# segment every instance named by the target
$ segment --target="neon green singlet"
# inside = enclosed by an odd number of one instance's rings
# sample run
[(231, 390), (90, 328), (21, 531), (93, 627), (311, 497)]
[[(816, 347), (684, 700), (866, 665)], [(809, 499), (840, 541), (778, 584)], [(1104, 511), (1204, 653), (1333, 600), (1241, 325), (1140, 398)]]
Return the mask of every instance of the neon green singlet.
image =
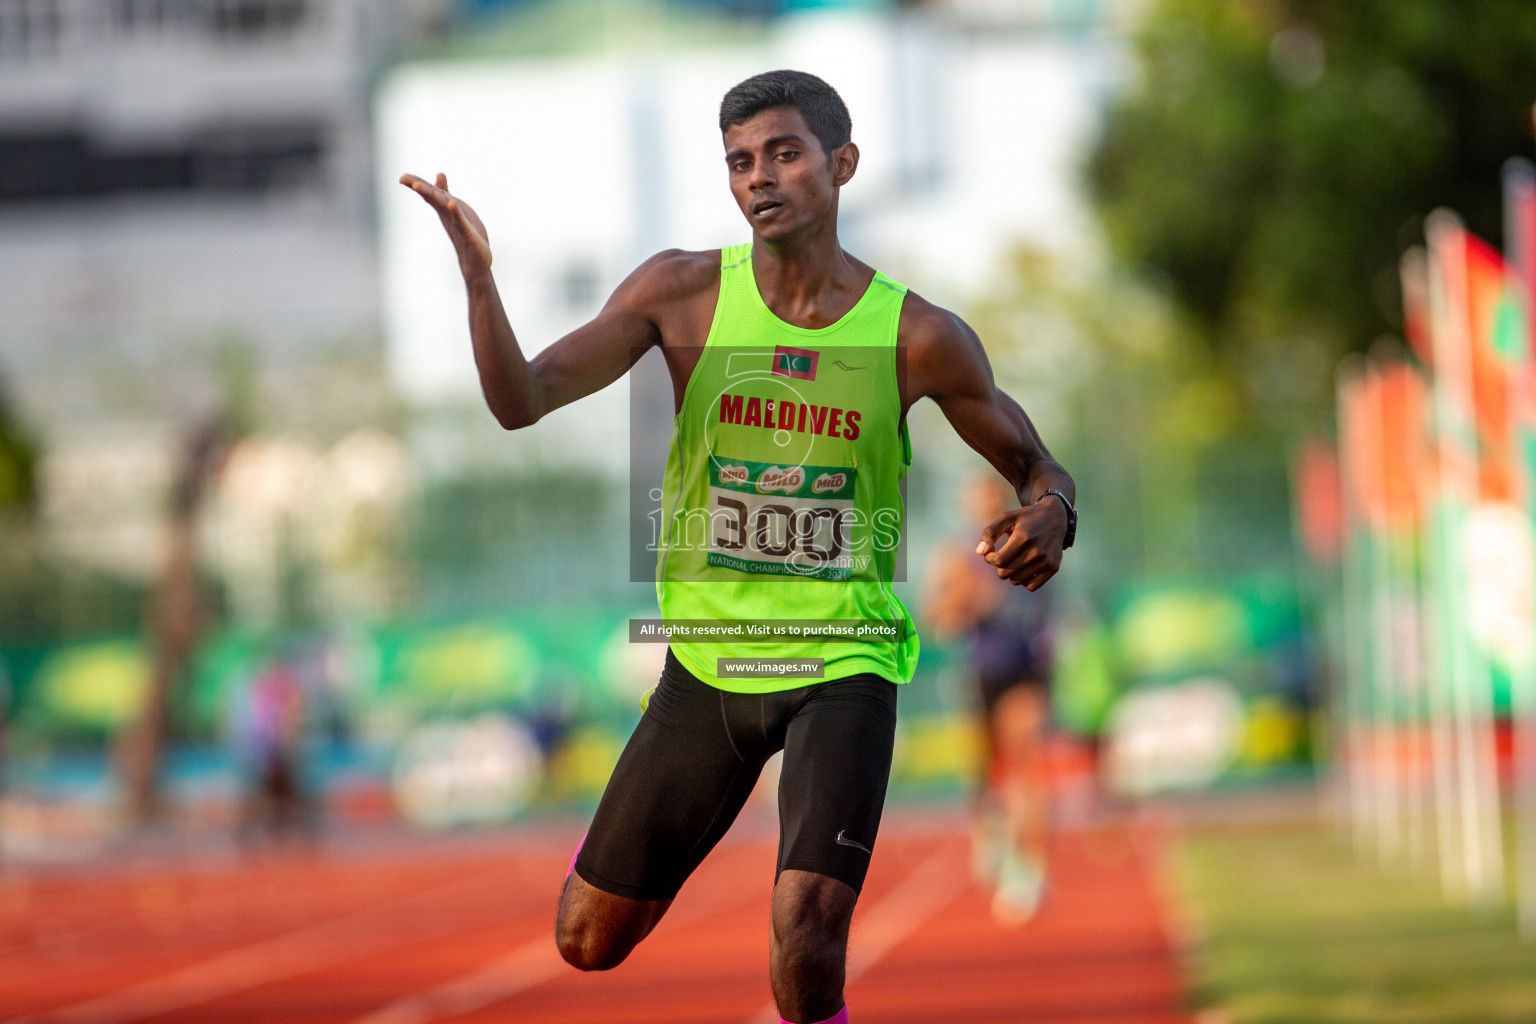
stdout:
[(870, 671), (899, 684), (911, 681), (920, 648), (911, 616), (890, 588), (905, 513), (899, 485), (911, 463), (911, 444), (902, 418), (896, 371), (898, 323), (906, 288), (878, 272), (864, 295), (844, 317), (826, 328), (806, 329), (782, 321), (764, 304), (755, 281), (749, 244), (723, 249), (719, 299), (705, 347), (687, 385), (674, 428), (664, 479), (656, 593), (665, 619), (895, 620), (905, 625), (906, 638), (897, 642), (692, 642), (673, 639), (671, 646), (679, 661), (697, 677), (721, 689), (749, 693), (774, 692), (815, 682), (802, 678), (742, 678), (717, 675), (717, 658), (825, 658), (824, 681)]

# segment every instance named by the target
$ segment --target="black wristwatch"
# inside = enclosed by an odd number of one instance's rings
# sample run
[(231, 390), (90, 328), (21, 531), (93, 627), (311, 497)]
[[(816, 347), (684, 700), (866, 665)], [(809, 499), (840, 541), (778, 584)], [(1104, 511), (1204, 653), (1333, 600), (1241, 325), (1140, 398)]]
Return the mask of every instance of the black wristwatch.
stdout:
[(1073, 546), (1077, 525), (1077, 511), (1064, 493), (1056, 489), (1047, 489), (1036, 502), (1049, 495), (1054, 495), (1061, 499), (1067, 510), (1068, 516), (1068, 524), (1063, 543), (1063, 550)]

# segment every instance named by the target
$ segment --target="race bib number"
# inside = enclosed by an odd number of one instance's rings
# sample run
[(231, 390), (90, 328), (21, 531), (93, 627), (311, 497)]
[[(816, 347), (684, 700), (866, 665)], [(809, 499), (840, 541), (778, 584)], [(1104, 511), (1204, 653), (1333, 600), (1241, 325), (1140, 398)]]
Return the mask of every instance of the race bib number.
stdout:
[(771, 464), (715, 458), (710, 469), (708, 564), (747, 573), (794, 576), (834, 581), (848, 581), (855, 566), (851, 537), (854, 524), (854, 468)]

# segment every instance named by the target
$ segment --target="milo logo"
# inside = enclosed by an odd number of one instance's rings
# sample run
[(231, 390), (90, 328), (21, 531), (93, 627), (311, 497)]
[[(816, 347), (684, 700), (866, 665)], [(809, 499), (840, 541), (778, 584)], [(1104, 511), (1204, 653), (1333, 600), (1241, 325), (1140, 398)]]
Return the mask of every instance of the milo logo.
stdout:
[(728, 483), (745, 484), (748, 479), (748, 471), (746, 467), (741, 465), (726, 465), (719, 468), (719, 478), (722, 483)]
[(812, 492), (817, 494), (840, 490), (846, 485), (846, 473), (836, 473), (834, 474), (823, 474), (817, 477), (812, 484)]
[(757, 490), (762, 493), (774, 491), (782, 491), (787, 494), (799, 490), (804, 482), (805, 475), (802, 467), (780, 468), (775, 465), (761, 470), (756, 484)]

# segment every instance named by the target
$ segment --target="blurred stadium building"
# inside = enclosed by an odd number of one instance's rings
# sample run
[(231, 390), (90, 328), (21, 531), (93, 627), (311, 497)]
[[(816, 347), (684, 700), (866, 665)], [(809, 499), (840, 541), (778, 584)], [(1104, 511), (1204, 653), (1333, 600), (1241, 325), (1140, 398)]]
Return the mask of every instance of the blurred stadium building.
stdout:
[(173, 468), (177, 432), (245, 391), (246, 412), (272, 430), (334, 439), (355, 425), (378, 425), (390, 400), (379, 370), (378, 288), (374, 245), (369, 95), (385, 62), (443, 18), (442, 4), (412, 0), (3, 0), (0, 4), (0, 309), (0, 369), (44, 449), (40, 470), (41, 516), (48, 541), (68, 557), (135, 578), (151, 572), (159, 543), (156, 522)]

